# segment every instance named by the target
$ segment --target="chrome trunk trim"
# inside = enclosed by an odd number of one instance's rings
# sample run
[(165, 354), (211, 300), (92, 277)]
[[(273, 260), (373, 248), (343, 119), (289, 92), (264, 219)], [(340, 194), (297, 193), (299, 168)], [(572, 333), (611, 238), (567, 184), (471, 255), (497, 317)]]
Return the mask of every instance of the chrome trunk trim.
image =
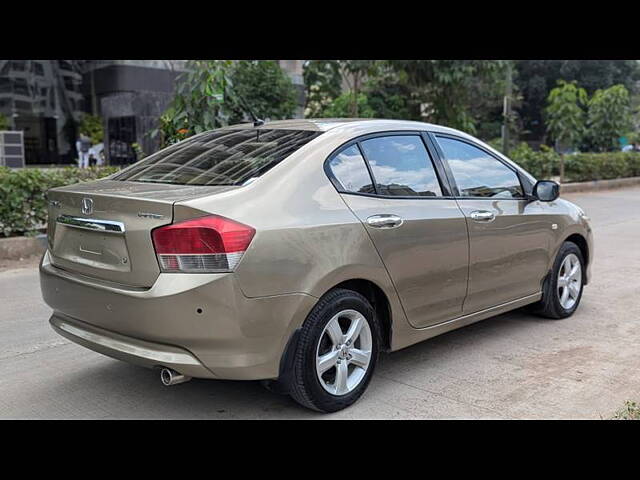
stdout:
[(61, 215), (57, 217), (56, 222), (60, 224), (74, 228), (97, 231), (104, 233), (124, 234), (125, 230), (124, 223), (116, 221), (101, 220), (97, 219), (76, 217), (65, 215)]

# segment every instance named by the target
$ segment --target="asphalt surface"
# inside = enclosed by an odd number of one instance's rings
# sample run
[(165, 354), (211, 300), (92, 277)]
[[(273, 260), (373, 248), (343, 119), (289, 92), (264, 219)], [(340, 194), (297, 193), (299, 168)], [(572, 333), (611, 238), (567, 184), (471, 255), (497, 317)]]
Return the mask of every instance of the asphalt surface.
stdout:
[(586, 288), (580, 308), (573, 317), (560, 321), (546, 320), (518, 311), (495, 317), (383, 357), (367, 392), (355, 406), (328, 416), (304, 410), (287, 397), (269, 393), (256, 382), (194, 380), (174, 387), (163, 387), (156, 372), (114, 360), (73, 344), (53, 332), (48, 324), (50, 310), (41, 299), (37, 271), (33, 266), (0, 272), (0, 418), (5, 419), (142, 419), (263, 419), (292, 418), (336, 419), (527, 418), (609, 418), (627, 400), (640, 400), (640, 223), (640, 188), (565, 195), (585, 209), (593, 223), (595, 235), (595, 259), (592, 283)]

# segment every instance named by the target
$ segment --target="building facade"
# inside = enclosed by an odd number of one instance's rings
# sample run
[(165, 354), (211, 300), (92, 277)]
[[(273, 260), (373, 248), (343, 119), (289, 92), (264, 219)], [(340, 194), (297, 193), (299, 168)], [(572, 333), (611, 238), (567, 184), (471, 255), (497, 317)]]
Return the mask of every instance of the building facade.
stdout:
[(71, 163), (75, 157), (74, 145), (76, 132), (75, 127), (85, 109), (84, 98), (81, 90), (82, 78), (77, 62), (66, 60), (18, 60), (0, 60), (0, 113), (8, 119), (10, 129), (23, 131), (26, 160), (28, 164)]
[(179, 60), (82, 60), (83, 90), (89, 112), (99, 115), (103, 119), (105, 130), (105, 151), (110, 164), (123, 165), (135, 161), (136, 155), (132, 145), (137, 144), (146, 152), (153, 152), (158, 148), (157, 140), (151, 138), (147, 133), (157, 127), (158, 119), (172, 101), (176, 77), (184, 71), (186, 62)]
[[(110, 163), (120, 165), (131, 163), (137, 158), (132, 144), (138, 144), (147, 154), (158, 149), (157, 141), (147, 133), (156, 127), (158, 120), (173, 98), (176, 77), (186, 69), (186, 60), (0, 60), (0, 113), (9, 119), (10, 128), (24, 131), (26, 165), (73, 164), (76, 158), (75, 143), (77, 136), (77, 125), (84, 112), (98, 115), (103, 119), (105, 135), (104, 142), (105, 152)], [(299, 105), (295, 117), (303, 117), (304, 87), (302, 77), (303, 60), (279, 60), (280, 67), (288, 74), (299, 93)]]

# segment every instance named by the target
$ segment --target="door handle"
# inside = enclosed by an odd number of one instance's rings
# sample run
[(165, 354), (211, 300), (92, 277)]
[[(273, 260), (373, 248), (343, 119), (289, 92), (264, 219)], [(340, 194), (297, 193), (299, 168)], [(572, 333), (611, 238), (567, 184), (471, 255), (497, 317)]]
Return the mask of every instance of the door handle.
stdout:
[(490, 222), (494, 220), (496, 215), (492, 212), (484, 210), (479, 210), (471, 212), (470, 216), (474, 221), (481, 222)]
[(366, 219), (366, 223), (371, 227), (385, 229), (396, 228), (402, 225), (403, 219), (397, 215), (389, 214), (380, 214), (371, 216)]

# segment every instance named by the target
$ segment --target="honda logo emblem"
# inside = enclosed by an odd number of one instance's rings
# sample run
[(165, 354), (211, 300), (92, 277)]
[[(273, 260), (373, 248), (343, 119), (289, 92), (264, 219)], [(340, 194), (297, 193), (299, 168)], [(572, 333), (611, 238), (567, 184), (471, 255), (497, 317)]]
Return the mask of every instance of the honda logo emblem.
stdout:
[(93, 200), (90, 198), (86, 197), (82, 199), (81, 206), (81, 212), (86, 215), (89, 215), (93, 213)]

